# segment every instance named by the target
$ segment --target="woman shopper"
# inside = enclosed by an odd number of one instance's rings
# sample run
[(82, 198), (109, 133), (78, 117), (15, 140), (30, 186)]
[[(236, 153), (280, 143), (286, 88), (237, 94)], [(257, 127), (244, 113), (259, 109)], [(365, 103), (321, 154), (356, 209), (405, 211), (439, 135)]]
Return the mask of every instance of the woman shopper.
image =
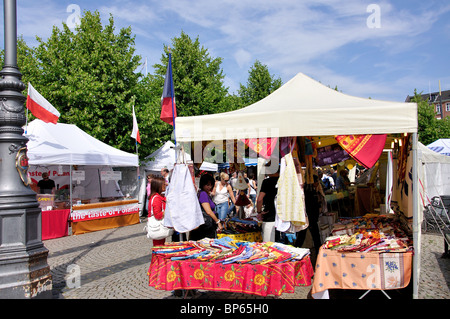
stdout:
[[(148, 208), (148, 217), (155, 216), (156, 220), (161, 220), (164, 218), (164, 214), (166, 206), (166, 198), (162, 194), (166, 189), (166, 180), (162, 177), (153, 177), (151, 180), (151, 192), (149, 197)], [(166, 239), (162, 239), (160, 240), (153, 240), (153, 246), (164, 245)]]
[(229, 200), (231, 200), (232, 204), (235, 204), (235, 199), (231, 185), (229, 183), (229, 179), (230, 181), (229, 175), (224, 172), (220, 172), (220, 180), (216, 182), (211, 194), (213, 197), (215, 205), (215, 209), (217, 213), (220, 220), (224, 220), (229, 212)]
[(215, 184), (215, 180), (214, 177), (208, 174), (204, 174), (200, 179), (199, 186), (199, 191), (198, 195), (199, 201), (204, 219), (205, 222), (197, 228), (191, 231), (188, 239), (196, 241), (205, 238), (215, 238), (216, 234), (216, 229), (221, 230), (222, 226), (220, 223), (220, 219), (214, 214), (215, 205), (210, 195), (211, 191), (212, 191)]

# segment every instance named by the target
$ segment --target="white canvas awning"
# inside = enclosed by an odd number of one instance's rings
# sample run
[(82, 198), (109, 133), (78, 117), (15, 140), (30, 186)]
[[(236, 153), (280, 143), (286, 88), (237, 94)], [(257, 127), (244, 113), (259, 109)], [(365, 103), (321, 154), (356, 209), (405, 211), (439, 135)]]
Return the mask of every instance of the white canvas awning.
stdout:
[(347, 95), (327, 87), (300, 72), (293, 78), (277, 90), (265, 98), (253, 104), (238, 110), (224, 113), (176, 118), (176, 141), (181, 142), (211, 140), (227, 140), (244, 138), (288, 136), (309, 136), (369, 134), (410, 133), (417, 132), (417, 103), (392, 102), (362, 98)]
[(27, 144), (29, 161), (30, 165), (95, 165), (133, 167), (137, 167), (139, 163), (137, 155), (125, 152), (110, 146), (98, 140), (81, 130), (76, 125), (60, 123), (55, 124), (51, 123), (46, 123), (37, 119), (28, 124), (27, 131), (25, 135), (29, 140)]
[(427, 146), (429, 149), (433, 151), (443, 155), (450, 156), (450, 139), (439, 139), (428, 145)]
[[(146, 157), (143, 163), (145, 170), (150, 171), (161, 171), (161, 169), (166, 168), (170, 170), (173, 169), (174, 165), (177, 161), (177, 157), (176, 153), (177, 151), (174, 143), (168, 140), (166, 143), (153, 153)], [(187, 161), (191, 160), (190, 154), (186, 154), (185, 160)]]

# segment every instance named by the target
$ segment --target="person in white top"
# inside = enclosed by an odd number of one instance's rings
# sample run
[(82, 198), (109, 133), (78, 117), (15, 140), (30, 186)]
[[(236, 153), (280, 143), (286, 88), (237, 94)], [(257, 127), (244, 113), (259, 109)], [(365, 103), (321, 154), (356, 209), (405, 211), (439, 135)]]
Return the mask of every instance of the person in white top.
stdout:
[(232, 188), (229, 183), (229, 175), (223, 172), (220, 175), (220, 181), (216, 181), (215, 185), (211, 193), (211, 194), (216, 205), (216, 211), (220, 220), (225, 219), (228, 213), (229, 209), (229, 199), (234, 205), (236, 200), (235, 199)]

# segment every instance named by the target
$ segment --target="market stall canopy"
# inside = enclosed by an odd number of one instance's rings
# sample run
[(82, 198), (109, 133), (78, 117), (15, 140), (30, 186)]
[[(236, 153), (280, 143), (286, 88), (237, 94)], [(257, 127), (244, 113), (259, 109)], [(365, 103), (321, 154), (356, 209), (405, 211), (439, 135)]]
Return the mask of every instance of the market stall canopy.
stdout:
[(89, 135), (75, 125), (60, 123), (55, 124), (51, 123), (45, 123), (37, 119), (28, 124), (27, 129), (26, 136), (29, 140), (27, 144), (29, 161), (30, 165), (96, 165), (119, 166), (130, 166), (137, 167), (139, 163), (137, 155), (128, 153), (117, 149), (102, 142)]
[(443, 155), (450, 156), (450, 139), (439, 139), (428, 145), (427, 146), (429, 149), (433, 151)]
[[(157, 150), (145, 158), (143, 165), (147, 171), (159, 171), (164, 168), (171, 170), (176, 162), (176, 151), (174, 143), (170, 141), (168, 141)], [(186, 159), (187, 161), (191, 160), (190, 154), (186, 154)]]
[[(429, 199), (435, 196), (450, 195), (450, 156), (443, 155), (431, 150), (419, 142), (418, 145), (418, 155), (423, 171), (423, 176), (421, 176), (419, 172), (419, 178), (423, 183), (423, 187), (426, 194)], [(425, 203), (429, 203), (426, 200)]]
[(363, 134), (417, 133), (417, 103), (393, 102), (361, 98), (343, 94), (320, 83), (303, 74), (299, 73), (276, 91), (258, 102), (238, 110), (224, 113), (176, 118), (176, 142), (240, 139), (244, 138), (286, 136), (311, 136)]
[(217, 172), (218, 170), (219, 165), (215, 163), (206, 162), (204, 161), (201, 165), (199, 169), (201, 171), (206, 171)]

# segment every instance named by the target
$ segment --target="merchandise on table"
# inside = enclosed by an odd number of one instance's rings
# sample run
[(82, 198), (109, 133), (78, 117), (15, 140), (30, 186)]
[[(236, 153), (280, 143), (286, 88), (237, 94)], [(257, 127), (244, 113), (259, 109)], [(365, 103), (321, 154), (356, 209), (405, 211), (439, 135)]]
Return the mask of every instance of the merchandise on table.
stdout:
[(412, 243), (410, 236), (404, 228), (396, 215), (384, 215), (368, 214), (360, 218), (344, 219), (340, 219), (339, 223), (333, 225), (332, 236), (328, 237), (323, 245), (323, 249), (330, 249), (345, 252), (367, 252), (371, 251), (376, 252), (404, 252), (413, 250)]
[(207, 238), (197, 241), (191, 241), (174, 243), (170, 243), (163, 246), (154, 246), (151, 252), (167, 259), (176, 260), (182, 260), (191, 259), (203, 262), (205, 261), (224, 264), (235, 263), (262, 265), (272, 263), (281, 263), (291, 261), (298, 261), (310, 255), (309, 249), (303, 248), (297, 248), (279, 243), (271, 242), (260, 243), (254, 242), (236, 241), (228, 237), (224, 237), (219, 239), (213, 239)]
[(249, 219), (241, 219), (234, 217), (232, 218), (228, 218), (224, 220), (223, 225), (223, 230), (220, 232), (223, 234), (240, 234), (252, 232), (261, 232), (261, 222)]

